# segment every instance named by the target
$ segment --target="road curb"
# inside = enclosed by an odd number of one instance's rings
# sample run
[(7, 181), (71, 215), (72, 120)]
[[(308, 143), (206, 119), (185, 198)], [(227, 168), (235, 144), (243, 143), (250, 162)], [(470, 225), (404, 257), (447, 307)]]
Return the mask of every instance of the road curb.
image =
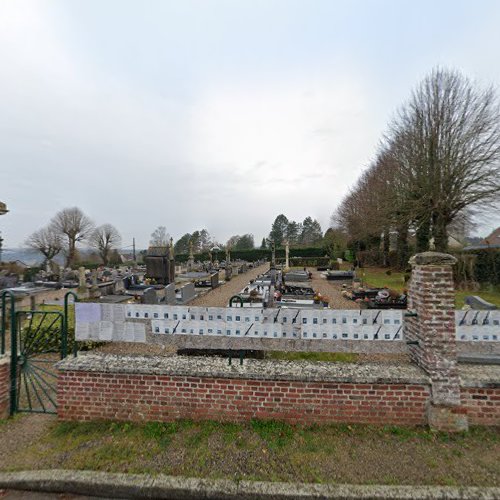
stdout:
[(50, 470), (38, 471), (0, 472), (0, 488), (57, 493), (70, 493), (90, 496), (120, 498), (151, 498), (183, 500), (192, 499), (251, 500), (263, 499), (270, 500), (310, 499), (403, 499), (474, 499), (492, 500), (500, 498), (500, 488), (496, 487), (403, 486), (314, 484), (221, 480), (190, 478), (160, 475), (109, 473), (90, 471)]

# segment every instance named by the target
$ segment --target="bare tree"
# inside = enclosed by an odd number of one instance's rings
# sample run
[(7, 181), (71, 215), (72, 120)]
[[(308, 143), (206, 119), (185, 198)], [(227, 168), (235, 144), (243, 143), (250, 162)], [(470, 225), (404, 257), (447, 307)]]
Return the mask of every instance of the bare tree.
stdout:
[[(500, 189), (500, 115), (498, 99), (492, 88), (480, 89), (458, 71), (435, 69), (416, 89), (392, 126), (392, 148), (401, 168), (400, 175), (413, 186), (411, 195), (407, 196), (407, 209), (417, 229), (417, 241), (432, 235), (436, 251), (447, 251), (449, 225), (469, 207), (477, 209), (490, 205), (499, 199)], [(421, 239), (418, 235), (419, 230), (425, 232)]]
[(165, 226), (158, 226), (151, 235), (150, 246), (155, 247), (165, 247), (169, 244), (170, 240), (170, 236), (167, 232)]
[(121, 244), (121, 237), (117, 229), (112, 224), (105, 224), (98, 227), (94, 230), (89, 238), (89, 242), (90, 246), (96, 249), (103, 262), (106, 266), (108, 265), (111, 252)]
[(50, 261), (61, 252), (63, 244), (61, 237), (52, 225), (49, 225), (36, 231), (29, 236), (24, 244), (38, 251), (44, 255), (46, 261)]
[(88, 238), (94, 228), (93, 222), (83, 212), (80, 208), (76, 207), (62, 209), (56, 214), (51, 221), (51, 225), (59, 235), (67, 240), (67, 247), (65, 251), (66, 255), (66, 266), (70, 267), (74, 265), (76, 258), (76, 244)]

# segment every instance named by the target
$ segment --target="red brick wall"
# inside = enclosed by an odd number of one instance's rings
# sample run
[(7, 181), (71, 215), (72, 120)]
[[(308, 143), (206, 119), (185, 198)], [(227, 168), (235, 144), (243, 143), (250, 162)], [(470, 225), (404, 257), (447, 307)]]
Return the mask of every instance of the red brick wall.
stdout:
[(59, 400), (58, 417), (63, 420), (95, 420), (166, 421), (181, 418), (204, 419), (215, 419), (227, 421), (241, 421), (253, 418), (282, 420), (292, 423), (335, 422), (415, 425), (425, 423), (425, 409), (429, 396), (429, 388), (425, 385), (391, 384), (364, 384), (324, 382), (264, 381), (245, 379), (228, 379), (154, 375), (114, 374), (73, 371), (61, 371), (59, 382)]
[(4, 358), (0, 357), (0, 419), (7, 418), (9, 414), (9, 404), (10, 382), (10, 364), (6, 355)]
[(468, 419), (470, 425), (500, 426), (500, 388), (461, 388), (461, 398), (463, 407), (467, 410)]

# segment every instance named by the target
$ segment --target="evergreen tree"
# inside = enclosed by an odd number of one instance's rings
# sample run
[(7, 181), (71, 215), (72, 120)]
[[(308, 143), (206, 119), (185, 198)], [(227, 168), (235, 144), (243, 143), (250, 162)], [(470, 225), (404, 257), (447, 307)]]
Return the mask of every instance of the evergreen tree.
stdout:
[(286, 238), (288, 225), (289, 222), (286, 216), (280, 213), (276, 218), (272, 225), (271, 231), (269, 235), (269, 240), (274, 241), (277, 248), (283, 245), (284, 239)]

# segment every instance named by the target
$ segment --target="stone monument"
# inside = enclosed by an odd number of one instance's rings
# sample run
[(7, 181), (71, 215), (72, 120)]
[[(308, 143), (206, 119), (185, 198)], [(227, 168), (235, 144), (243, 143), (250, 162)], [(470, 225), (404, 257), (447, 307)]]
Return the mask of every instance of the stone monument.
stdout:
[(175, 261), (174, 244), (172, 236), (170, 239), (169, 252), (168, 251), (169, 257), (168, 269), (169, 271), (169, 283), (175, 283)]
[(87, 289), (85, 273), (85, 268), (83, 267), (79, 267), (79, 283), (77, 291), (78, 295), (83, 295), (87, 293)]
[(189, 243), (189, 254), (187, 264), (187, 271), (190, 272), (194, 270), (194, 262), (193, 247), (192, 240), (190, 240)]
[(289, 242), (290, 241), (286, 240), (285, 245), (285, 271), (288, 271), (289, 269)]
[(92, 270), (92, 284), (90, 290), (89, 297), (92, 298), (99, 298), (101, 295), (97, 282), (97, 269), (93, 269), (95, 270)]

